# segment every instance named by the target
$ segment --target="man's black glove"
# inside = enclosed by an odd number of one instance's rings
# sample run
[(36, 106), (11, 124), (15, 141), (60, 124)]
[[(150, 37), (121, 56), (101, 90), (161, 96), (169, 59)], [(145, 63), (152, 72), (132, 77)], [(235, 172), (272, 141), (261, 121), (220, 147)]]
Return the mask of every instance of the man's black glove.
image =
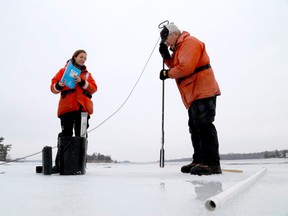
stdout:
[(166, 45), (163, 43), (161, 43), (159, 49), (159, 51), (161, 55), (164, 59), (170, 59), (171, 58), (167, 45)]
[(168, 78), (169, 78), (168, 73), (169, 73), (169, 69), (162, 69), (160, 72), (160, 80), (164, 80)]

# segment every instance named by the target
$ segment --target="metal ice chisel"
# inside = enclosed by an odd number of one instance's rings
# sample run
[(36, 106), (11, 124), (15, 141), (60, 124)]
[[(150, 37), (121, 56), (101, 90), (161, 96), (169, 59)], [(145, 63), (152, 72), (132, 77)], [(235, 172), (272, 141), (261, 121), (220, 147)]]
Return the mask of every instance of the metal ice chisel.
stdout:
[(88, 116), (87, 112), (81, 112), (81, 128), (80, 133), (81, 137), (86, 137), (87, 131), (87, 120)]

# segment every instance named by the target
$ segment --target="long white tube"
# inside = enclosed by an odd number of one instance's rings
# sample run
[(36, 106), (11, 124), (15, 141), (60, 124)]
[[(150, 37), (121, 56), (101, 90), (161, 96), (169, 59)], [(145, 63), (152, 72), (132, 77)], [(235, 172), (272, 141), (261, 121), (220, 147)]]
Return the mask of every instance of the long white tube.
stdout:
[(250, 186), (266, 172), (266, 168), (262, 168), (261, 170), (249, 177), (233, 186), (216, 195), (209, 198), (205, 201), (205, 205), (207, 209), (212, 211), (219, 208), (229, 201), (231, 201), (237, 195), (243, 191)]

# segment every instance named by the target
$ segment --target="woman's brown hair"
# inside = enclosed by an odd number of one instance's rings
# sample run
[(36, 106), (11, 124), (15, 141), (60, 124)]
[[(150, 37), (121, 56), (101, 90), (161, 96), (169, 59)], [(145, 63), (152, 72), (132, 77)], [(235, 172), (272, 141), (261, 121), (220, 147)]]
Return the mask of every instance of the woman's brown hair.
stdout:
[(84, 50), (79, 49), (81, 50), (76, 50), (73, 55), (71, 59), (74, 66), (75, 64), (76, 68), (78, 66), (80, 70), (81, 69), (83, 68), (77, 65), (74, 58), (76, 58), (79, 54), (84, 53), (87, 55), (86, 51)]
[(85, 50), (76, 50), (73, 55), (72, 58), (73, 59), (79, 55), (80, 53), (84, 53), (87, 54)]

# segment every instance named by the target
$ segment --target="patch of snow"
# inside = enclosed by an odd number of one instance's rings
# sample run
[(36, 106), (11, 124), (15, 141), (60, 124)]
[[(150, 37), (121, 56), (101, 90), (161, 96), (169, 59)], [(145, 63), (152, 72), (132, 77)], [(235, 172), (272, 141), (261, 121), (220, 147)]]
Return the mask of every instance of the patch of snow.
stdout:
[[(268, 159), (264, 160), (221, 161), (222, 169), (236, 169), (243, 170), (243, 173), (224, 172), (220, 175), (202, 176), (193, 176), (189, 174), (181, 174), (180, 169), (185, 163), (165, 163), (165, 168), (159, 168), (159, 163), (129, 163), (107, 164), (87, 164), (87, 171), (86, 175), (68, 176), (55, 174), (49, 175), (37, 174), (35, 168), (40, 163), (11, 163), (0, 166), (0, 181), (2, 186), (0, 196), (1, 216), (19, 215), (24, 216), (61, 216), (65, 215), (74, 216), (110, 216), (114, 215), (123, 216), (176, 216), (206, 215), (225, 216), (262, 216), (279, 215), (288, 216), (287, 202), (288, 198), (288, 159)], [(205, 204), (206, 199), (223, 191), (254, 174), (263, 167), (267, 168), (266, 173), (250, 187), (226, 206), (211, 212), (206, 209)]]

